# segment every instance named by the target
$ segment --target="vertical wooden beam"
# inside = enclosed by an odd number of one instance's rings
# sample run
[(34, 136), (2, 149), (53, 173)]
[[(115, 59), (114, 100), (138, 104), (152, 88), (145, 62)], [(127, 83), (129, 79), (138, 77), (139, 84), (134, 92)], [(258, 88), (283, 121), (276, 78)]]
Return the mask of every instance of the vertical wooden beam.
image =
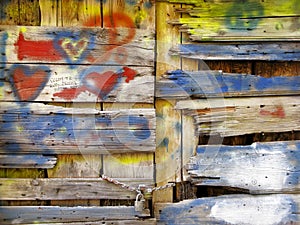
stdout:
[(3, 25), (19, 25), (20, 16), (19, 9), (19, 0), (4, 0), (0, 1), (0, 24)]
[(44, 0), (39, 2), (40, 6), (41, 14), (41, 26), (58, 26), (59, 14), (60, 14), (59, 9), (59, 4), (57, 0)]
[[(155, 104), (157, 112), (157, 147), (155, 156), (156, 170), (156, 182), (157, 186), (161, 186), (171, 182), (181, 181), (181, 121), (181, 112), (174, 110), (175, 101), (163, 100), (158, 99)], [(157, 60), (156, 75), (158, 79), (169, 70), (181, 69), (181, 62), (179, 57), (169, 55), (169, 50), (173, 45), (180, 44), (181, 40), (180, 34), (178, 28), (167, 23), (170, 20), (179, 19), (179, 14), (175, 13), (175, 8), (180, 8), (180, 4), (171, 4), (164, 2), (157, 2), (156, 5), (157, 9), (156, 10), (157, 50)], [(154, 192), (154, 202), (173, 202), (173, 190), (170, 188), (165, 190)]]
[[(155, 9), (154, 5), (146, 9), (144, 4), (138, 1), (112, 0), (106, 0), (103, 5), (103, 27), (115, 29), (121, 28), (140, 29), (142, 30), (155, 29), (155, 25), (154, 21), (155, 17)], [(103, 174), (110, 177), (118, 179), (119, 178), (131, 178), (132, 180), (140, 178), (146, 178), (154, 181), (154, 153), (126, 153), (124, 154), (117, 154), (103, 155)], [(103, 110), (114, 110), (134, 108), (154, 108), (154, 104), (145, 104), (141, 103), (137, 104), (133, 103), (103, 103)], [(103, 202), (103, 205), (114, 204), (113, 201)]]
[(40, 24), (40, 17), (39, 0), (19, 0), (20, 18), (20, 22), (19, 20), (20, 25), (27, 26), (39, 26)]

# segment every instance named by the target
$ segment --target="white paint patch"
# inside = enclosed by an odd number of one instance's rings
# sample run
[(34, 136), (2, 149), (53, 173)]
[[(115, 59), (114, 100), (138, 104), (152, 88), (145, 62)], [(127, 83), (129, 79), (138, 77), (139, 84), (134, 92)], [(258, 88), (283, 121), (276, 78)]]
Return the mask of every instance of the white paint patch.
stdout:
[(250, 196), (244, 196), (237, 198), (228, 198), (216, 203), (211, 210), (210, 216), (223, 222), (224, 221), (231, 224), (246, 225), (274, 225), (281, 224), (284, 220), (289, 215), (292, 210), (291, 201), (285, 196), (281, 196), (273, 195), (271, 196), (256, 197)]

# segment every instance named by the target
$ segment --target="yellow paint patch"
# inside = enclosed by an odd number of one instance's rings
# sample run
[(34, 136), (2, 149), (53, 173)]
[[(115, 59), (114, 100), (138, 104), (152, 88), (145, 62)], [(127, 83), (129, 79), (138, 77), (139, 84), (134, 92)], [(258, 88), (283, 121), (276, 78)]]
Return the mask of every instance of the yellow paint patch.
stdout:
[(120, 154), (116, 155), (113, 155), (113, 158), (115, 158), (115, 160), (122, 164), (126, 165), (141, 164), (139, 163), (151, 162), (152, 164), (152, 154)]
[(18, 132), (23, 132), (24, 131), (24, 127), (22, 126), (17, 126), (16, 129)]

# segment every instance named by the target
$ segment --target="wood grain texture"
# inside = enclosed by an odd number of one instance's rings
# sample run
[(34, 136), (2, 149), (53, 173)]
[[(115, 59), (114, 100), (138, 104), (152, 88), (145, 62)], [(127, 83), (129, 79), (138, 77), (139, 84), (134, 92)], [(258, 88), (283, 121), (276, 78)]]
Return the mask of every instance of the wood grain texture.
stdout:
[[(85, 199), (89, 200), (94, 199), (119, 199), (121, 200), (136, 199), (136, 193), (120, 187), (120, 186), (110, 183), (100, 178), (69, 178), (65, 177), (63, 178), (28, 179), (0, 178), (1, 188), (1, 194), (0, 196), (1, 200), (81, 200)], [(137, 188), (139, 184), (143, 184), (149, 188), (153, 187), (153, 180), (149, 179), (144, 179), (120, 178), (119, 181), (128, 184), (133, 187)]]
[(300, 44), (297, 42), (278, 42), (266, 43), (260, 42), (246, 43), (242, 43), (230, 43), (226, 44), (216, 43), (184, 44), (173, 47), (170, 51), (171, 54), (178, 54), (183, 57), (187, 58), (205, 60), (250, 60), (280, 61), (300, 61)]
[(47, 206), (22, 206), (8, 207), (2, 206), (0, 209), (1, 213), (0, 218), (1, 224), (22, 223), (22, 224), (47, 223), (74, 223), (78, 222), (85, 223), (100, 221), (105, 224), (110, 221), (125, 220), (138, 220), (138, 216), (144, 216), (138, 212), (136, 212), (132, 206), (100, 207), (69, 207)]
[[(181, 162), (181, 136), (179, 129), (181, 126), (181, 112), (174, 110), (174, 102), (157, 99), (155, 103), (157, 114), (157, 147), (155, 155), (156, 169), (155, 167), (156, 181), (158, 186), (164, 185), (170, 182), (181, 181), (181, 172), (180, 168)], [(174, 13), (174, 8), (181, 6), (178, 4), (169, 4), (162, 2), (156, 2), (156, 16), (157, 24), (156, 22), (157, 36), (157, 59), (156, 74), (157, 80), (161, 79), (162, 75), (167, 71), (181, 68), (181, 64), (180, 57), (176, 56), (169, 56), (168, 51), (173, 45), (181, 42), (181, 37), (177, 28), (165, 22), (171, 19), (178, 19), (181, 15)], [(172, 202), (174, 194), (172, 188), (169, 189), (158, 191), (154, 193), (154, 202)]]
[(243, 146), (239, 145), (235, 146), (215, 145), (204, 145), (198, 146), (196, 157), (191, 157), (190, 161), (187, 165), (187, 169), (193, 183), (197, 185), (222, 186), (240, 188), (248, 190), (253, 194), (282, 193), (299, 193), (299, 159), (300, 141), (293, 141), (281, 142), (273, 142), (255, 143)]
[[(0, 101), (33, 102), (33, 101), (42, 102), (88, 102), (92, 103), (101, 102), (131, 102), (152, 103), (154, 98), (154, 83), (153, 68), (145, 67), (124, 67), (112, 66), (108, 67), (104, 66), (81, 66), (74, 70), (70, 70), (64, 66), (51, 65), (45, 66), (39, 66), (35, 64), (29, 64), (31, 65), (15, 66), (6, 69), (2, 67), (1, 72), (4, 71), (4, 77), (0, 78), (2, 85), (0, 89)], [(138, 89), (133, 87), (139, 86)]]
[(296, 131), (300, 129), (299, 118), (299, 96), (293, 96), (289, 97), (258, 97), (246, 98), (204, 99), (180, 101), (176, 104), (178, 109), (186, 109), (186, 115), (194, 115), (194, 121), (197, 131), (202, 134), (219, 135), (223, 137), (230, 136), (236, 136), (246, 134), (266, 132), (275, 132)]
[(66, 108), (41, 104), (34, 104), (21, 107), (13, 103), (1, 103), (2, 116), (1, 133), (0, 137), (1, 143), (1, 151), (4, 153), (22, 153), (57, 154), (100, 154), (141, 151), (146, 152), (151, 152), (155, 151), (155, 113), (154, 109), (134, 109), (104, 112), (94, 109), (84, 109)]
[(175, 99), (194, 97), (223, 97), (246, 96), (258, 96), (281, 95), (291, 95), (300, 93), (300, 76), (281, 76), (263, 77), (254, 75), (244, 74), (224, 73), (221, 71), (210, 71), (206, 70), (200, 71), (184, 71), (178, 70), (168, 72), (164, 77), (164, 78), (158, 81), (156, 87), (156, 96), (162, 98), (177, 98)]
[(1, 154), (0, 157), (0, 168), (41, 168), (46, 169), (53, 168), (57, 162), (57, 158), (53, 156), (33, 155), (7, 155)]
[(238, 224), (261, 225), (288, 224), (299, 223), (300, 219), (298, 215), (299, 195), (278, 195), (273, 195), (258, 196), (244, 195), (228, 195), (217, 197), (193, 199), (194, 200), (186, 200), (178, 203), (170, 204), (157, 204), (158, 219), (158, 224), (168, 224), (172, 225), (185, 224), (195, 225), (202, 224), (210, 225), (217, 224)]
[[(145, 30), (139, 30), (132, 28), (118, 28), (117, 30), (113, 28), (98, 28), (76, 27), (61, 28), (57, 27), (19, 26), (0, 26), (0, 36), (9, 35), (10, 38), (0, 43), (1, 49), (1, 54), (6, 54), (6, 62), (11, 63), (25, 63), (32, 62), (60, 64), (70, 64), (123, 65), (154, 66), (154, 35), (153, 31)], [(134, 36), (128, 40), (128, 32), (134, 32)]]
[(192, 6), (185, 9), (180, 8), (176, 10), (179, 13), (188, 13), (192, 18), (181, 18), (177, 20), (170, 21), (170, 23), (180, 25), (180, 31), (188, 33), (193, 41), (228, 41), (237, 40), (244, 41), (257, 40), (261, 41), (280, 40), (299, 40), (299, 32), (297, 28), (299, 25), (299, 15), (300, 9), (297, 0), (287, 2), (282, 0), (272, 1), (274, 2), (250, 1), (243, 2), (235, 1), (199, 1), (193, 0), (189, 1), (179, 0), (171, 0), (170, 3), (178, 3), (191, 4)]

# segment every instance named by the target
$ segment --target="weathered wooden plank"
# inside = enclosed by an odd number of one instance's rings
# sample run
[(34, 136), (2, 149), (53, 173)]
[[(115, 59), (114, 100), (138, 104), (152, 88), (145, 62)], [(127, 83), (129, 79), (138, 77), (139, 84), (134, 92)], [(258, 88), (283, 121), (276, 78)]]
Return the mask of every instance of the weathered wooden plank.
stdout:
[(1, 101), (32, 101), (55, 102), (144, 102), (153, 103), (154, 89), (154, 83), (153, 68), (149, 67), (106, 66), (81, 66), (75, 69), (69, 69), (68, 66), (26, 64), (28, 65), (15, 65), (8, 67), (1, 64), (0, 75), (4, 75), (0, 79), (2, 85), (0, 91)]
[[(100, 178), (56, 178), (34, 179), (25, 179), (19, 178), (15, 179), (11, 178), (0, 178), (0, 188), (1, 192), (0, 199), (3, 200), (59, 200), (102, 199), (118, 199), (122, 200), (127, 199), (136, 199), (136, 193), (117, 185), (108, 182)], [(150, 188), (153, 187), (154, 183), (153, 179), (134, 178), (118, 178), (119, 181), (128, 184), (132, 187), (137, 188), (140, 184), (144, 184), (145, 186)]]
[[(107, 0), (103, 2), (103, 27), (112, 27), (117, 30), (121, 27), (128, 27), (135, 28), (143, 30), (155, 30), (155, 1), (151, 0), (141, 1), (137, 1), (117, 0), (119, 1), (111, 0)], [(128, 37), (132, 36), (128, 32)]]
[(288, 141), (286, 142), (276, 142), (254, 143), (251, 145), (242, 146), (208, 145), (198, 146), (197, 155), (191, 158), (186, 167), (194, 184), (198, 185), (221, 186), (237, 187), (248, 190), (252, 193), (285, 193), (289, 192), (296, 193), (300, 193), (299, 176), (300, 160), (300, 141)]
[(286, 224), (298, 224), (300, 221), (298, 209), (299, 209), (299, 195), (270, 195), (262, 196), (240, 195), (227, 195), (229, 196), (224, 196), (209, 198), (202, 198), (190, 200), (186, 200), (178, 203), (168, 204), (157, 204), (156, 210), (157, 210), (159, 216), (158, 220), (158, 224), (168, 224), (172, 225), (185, 224), (193, 225), (204, 224), (208, 225), (219, 224), (236, 224), (263, 225)]
[(65, 108), (41, 104), (19, 105), (12, 103), (2, 103), (1, 108), (2, 112), (1, 117), (1, 121), (0, 144), (2, 153), (28, 153), (51, 154), (99, 154), (141, 151), (146, 152), (153, 152), (156, 146), (155, 139), (155, 109), (133, 109), (102, 112), (95, 109), (87, 109)]
[(217, 98), (210, 99), (188, 100), (178, 102), (176, 107), (179, 109), (186, 109), (185, 114), (194, 116), (196, 129), (199, 133), (204, 134), (227, 136), (234, 136), (246, 134), (266, 132), (281, 132), (299, 130), (300, 128), (299, 112), (300, 108), (300, 100), (299, 96), (292, 96), (288, 97), (263, 97), (241, 98), (227, 98), (223, 99)]
[(220, 41), (239, 40), (243, 41), (248, 40), (258, 40), (262, 41), (273, 40), (299, 40), (299, 32), (297, 28), (299, 24), (300, 9), (297, 0), (289, 1), (278, 0), (274, 2), (250, 1), (243, 2), (235, 1), (195, 1), (169, 1), (172, 2), (190, 4), (196, 5), (197, 7), (192, 6), (187, 9), (181, 9), (175, 10), (181, 13), (187, 13), (193, 18), (181, 18), (176, 21), (170, 21), (174, 24), (182, 24), (181, 29), (182, 32), (187, 32), (190, 34), (190, 38), (195, 41)]
[(206, 60), (264, 60), (271, 61), (275, 60), (280, 61), (300, 61), (300, 42), (279, 42), (265, 43), (261, 42), (259, 43), (230, 43), (226, 45), (218, 43), (211, 43), (189, 44), (183, 44), (172, 48), (170, 51), (172, 54), (179, 55), (186, 58)]
[(48, 0), (42, 0), (44, 1), (39, 1), (40, 10), (41, 14), (40, 16), (41, 18), (40, 25), (43, 26), (58, 26), (58, 18), (60, 14), (58, 1)]
[(2, 0), (0, 3), (0, 24), (3, 25), (18, 25), (19, 23), (19, 3), (18, 5), (19, 0)]
[[(0, 36), (8, 35), (9, 39), (0, 42), (1, 50), (1, 54), (6, 54), (6, 61), (10, 63), (59, 63), (68, 64), (71, 68), (76, 69), (76, 65), (81, 64), (122, 65), (154, 66), (154, 32), (146, 30), (141, 31), (131, 28), (120, 28), (116, 30), (111, 28), (96, 28), (70, 27), (66, 28), (50, 27), (41, 27), (35, 26), (31, 27), (19, 26), (0, 26)], [(127, 37), (129, 31), (134, 31), (135, 35), (128, 42)]]
[(57, 158), (53, 156), (33, 155), (0, 155), (0, 168), (43, 168), (45, 169), (52, 168), (56, 165)]
[[(155, 102), (157, 113), (157, 148), (155, 154), (155, 161), (156, 165), (155, 170), (156, 182), (158, 186), (164, 185), (170, 182), (180, 181), (181, 177), (181, 171), (180, 167), (181, 163), (181, 135), (180, 131), (181, 125), (181, 112), (174, 110), (174, 102), (170, 102), (159, 99)], [(172, 56), (167, 52), (172, 46), (181, 42), (181, 36), (177, 28), (166, 23), (167, 20), (172, 19), (177, 19), (181, 15), (174, 12), (174, 8), (181, 5), (168, 4), (163, 2), (156, 2), (156, 14), (157, 46), (157, 57), (156, 76), (158, 81), (166, 71), (181, 68), (181, 64), (180, 57), (176, 56)], [(172, 202), (174, 197), (173, 189), (171, 188), (154, 192), (154, 202)]]
[(177, 98), (175, 99), (194, 97), (222, 97), (245, 96), (283, 95), (300, 94), (300, 76), (279, 76), (266, 78), (264, 77), (253, 75), (224, 73), (221, 71), (212, 71), (206, 70), (193, 72), (193, 71), (186, 72), (186, 71), (177, 70), (168, 72), (164, 79), (159, 80), (156, 85), (156, 96), (162, 98)]
[(177, 10), (182, 13), (187, 13), (193, 17), (235, 17), (246, 18), (250, 16), (256, 17), (260, 13), (266, 16), (280, 17), (281, 16), (295, 16), (299, 15), (298, 7), (296, 0), (294, 0), (287, 2), (283, 0), (275, 0), (271, 2), (267, 1), (250, 1), (242, 2), (231, 0), (223, 0), (219, 1), (209, 0), (171, 0), (168, 2), (174, 2), (190, 4), (194, 4), (197, 5), (186, 9)]
[(68, 223), (75, 222), (87, 223), (91, 222), (102, 221), (105, 225), (108, 221), (115, 220), (137, 220), (139, 216), (143, 216), (143, 214), (135, 211), (133, 206), (99, 207), (69, 207), (47, 206), (22, 206), (8, 207), (2, 206), (0, 209), (1, 212), (0, 217), (1, 224), (22, 223), (22, 224), (35, 223)]
[(40, 24), (40, 15), (39, 0), (19, 0), (19, 24), (21, 24), (25, 26), (39, 26)]

